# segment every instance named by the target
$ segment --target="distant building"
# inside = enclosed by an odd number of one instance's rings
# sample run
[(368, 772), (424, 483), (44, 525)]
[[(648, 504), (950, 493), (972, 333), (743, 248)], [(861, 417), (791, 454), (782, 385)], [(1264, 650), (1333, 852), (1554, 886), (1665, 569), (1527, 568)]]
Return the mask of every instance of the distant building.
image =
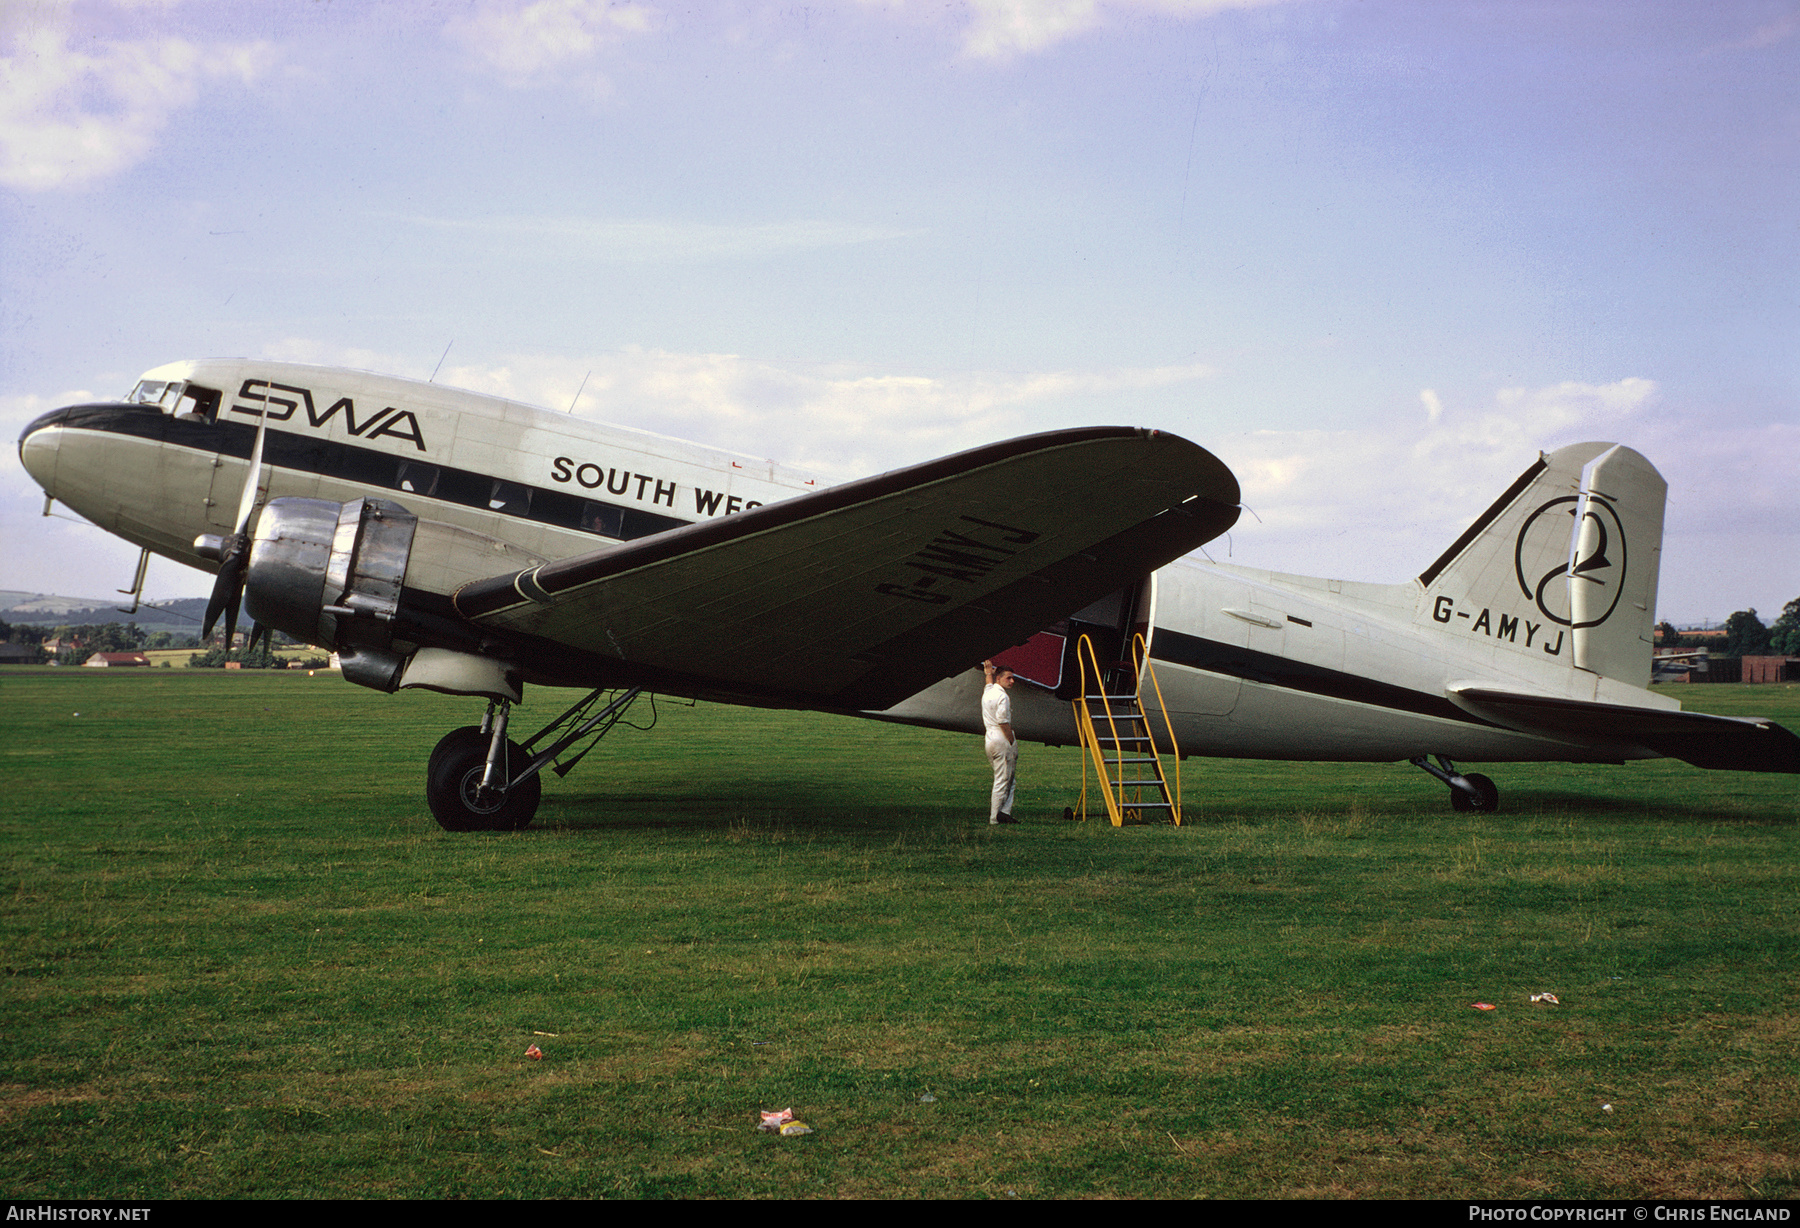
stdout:
[(0, 665), (9, 664), (37, 664), (40, 659), (40, 646), (35, 644), (22, 644), (0, 643)]
[(1781, 656), (1744, 656), (1742, 660), (1742, 681), (1746, 683), (1776, 683), (1786, 681), (1790, 672), (1790, 662), (1800, 663), (1800, 659)]
[(112, 668), (127, 667), (147, 667), (152, 664), (143, 652), (98, 652), (91, 655), (83, 665), (90, 667)]

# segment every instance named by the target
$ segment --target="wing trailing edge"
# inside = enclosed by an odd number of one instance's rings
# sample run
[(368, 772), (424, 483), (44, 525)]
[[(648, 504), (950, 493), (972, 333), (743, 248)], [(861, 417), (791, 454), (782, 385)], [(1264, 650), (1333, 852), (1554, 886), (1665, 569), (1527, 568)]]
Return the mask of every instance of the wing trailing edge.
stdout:
[(851, 709), (885, 708), (1003, 648), (1022, 642), (1046, 625), (1220, 535), (1238, 519), (1239, 485), (1224, 463), (1186, 439), (1140, 428), (1106, 427), (1055, 432), (1011, 440), (549, 564), (465, 585), (453, 597), (459, 614), (487, 626), (731, 690)]

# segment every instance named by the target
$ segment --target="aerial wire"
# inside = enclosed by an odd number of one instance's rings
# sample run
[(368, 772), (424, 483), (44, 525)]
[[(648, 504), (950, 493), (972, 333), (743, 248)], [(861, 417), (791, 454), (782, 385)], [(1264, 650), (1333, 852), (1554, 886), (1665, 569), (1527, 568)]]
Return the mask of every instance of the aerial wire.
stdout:
[(585, 385), (592, 373), (590, 369), (585, 375), (577, 392), (571, 402), (568, 413), (572, 414), (577, 404), (582, 393), (585, 389)]

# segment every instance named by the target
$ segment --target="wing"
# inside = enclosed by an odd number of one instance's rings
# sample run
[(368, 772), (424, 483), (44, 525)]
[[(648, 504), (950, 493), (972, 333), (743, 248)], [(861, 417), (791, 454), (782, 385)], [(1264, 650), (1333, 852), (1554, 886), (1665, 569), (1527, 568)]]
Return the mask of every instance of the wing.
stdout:
[(1800, 773), (1800, 737), (1770, 720), (1727, 717), (1665, 709), (1650, 709), (1550, 697), (1476, 686), (1452, 687), (1452, 697), (1463, 706), (1506, 727), (1556, 736), (1640, 745), (1659, 754), (1710, 769)]
[(483, 625), (735, 691), (850, 709), (883, 709), (1009, 645), (1221, 534), (1238, 519), (1239, 486), (1225, 464), (1185, 439), (1155, 431), (1117, 427), (1061, 431), (1008, 441), (549, 564), (465, 585), (454, 597), (458, 613)]

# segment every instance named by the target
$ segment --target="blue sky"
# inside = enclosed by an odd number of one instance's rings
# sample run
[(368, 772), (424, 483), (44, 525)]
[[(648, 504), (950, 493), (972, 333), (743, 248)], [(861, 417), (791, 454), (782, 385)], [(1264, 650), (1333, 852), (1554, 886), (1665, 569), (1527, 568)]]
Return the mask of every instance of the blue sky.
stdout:
[[(1542, 449), (1585, 439), (1622, 440), (1647, 454), (1671, 482), (1660, 614), (1687, 621), (1753, 605), (1770, 618), (1800, 590), (1800, 2), (1717, 3), (992, 0), (986, 3), (608, 4), (592, 0), (387, 4), (92, 3), (0, 6), (0, 428), (78, 398), (121, 395), (143, 369), (178, 358), (237, 354), (349, 365), (424, 378), (449, 348), (439, 380), (563, 408), (587, 380), (577, 411), (848, 478), (1018, 433), (1102, 421), (1157, 426), (1195, 439), (1235, 468), (1253, 512), (1212, 554), (1261, 567), (1389, 582), (1415, 575)], [(92, 528), (38, 516), (42, 499), (13, 456), (0, 469), (0, 587), (91, 595), (128, 584), (134, 551)], [(151, 596), (204, 594), (207, 576), (157, 561)]]

